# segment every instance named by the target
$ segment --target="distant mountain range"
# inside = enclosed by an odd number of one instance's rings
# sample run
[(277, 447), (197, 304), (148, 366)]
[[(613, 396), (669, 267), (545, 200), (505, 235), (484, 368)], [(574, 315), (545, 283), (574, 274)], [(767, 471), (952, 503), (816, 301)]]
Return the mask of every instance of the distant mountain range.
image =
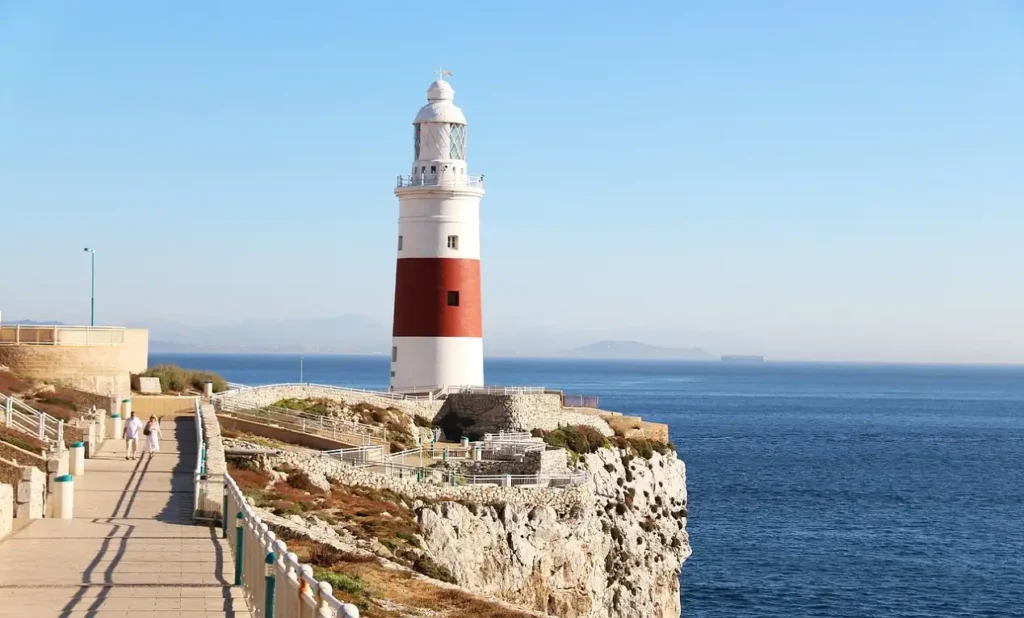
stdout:
[(390, 346), (390, 331), (368, 316), (357, 314), (349, 314), (331, 318), (291, 320), (251, 320), (212, 326), (190, 326), (171, 321), (153, 320), (135, 323), (128, 326), (149, 329), (151, 352), (212, 352), (386, 354)]
[(698, 347), (684, 348), (670, 348), (651, 345), (635, 341), (610, 341), (606, 340), (573, 349), (568, 352), (568, 357), (579, 358), (652, 360), (658, 359), (673, 360), (714, 360), (718, 357)]

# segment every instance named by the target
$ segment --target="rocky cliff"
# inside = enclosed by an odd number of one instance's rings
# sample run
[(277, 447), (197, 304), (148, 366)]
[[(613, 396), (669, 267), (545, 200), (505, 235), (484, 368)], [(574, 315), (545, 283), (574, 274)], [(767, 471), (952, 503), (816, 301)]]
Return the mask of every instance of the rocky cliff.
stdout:
[(678, 571), (691, 552), (686, 531), (686, 504), (685, 465), (672, 451), (665, 455), (654, 452), (648, 460), (619, 448), (604, 448), (580, 457), (580, 465), (590, 472), (589, 484), (578, 503), (561, 506), (499, 503), (441, 502), (420, 507), (416, 512), (425, 548), (435, 562), (449, 570), (458, 585), (525, 607), (568, 618), (596, 618), (630, 616), (677, 618), (680, 614)]

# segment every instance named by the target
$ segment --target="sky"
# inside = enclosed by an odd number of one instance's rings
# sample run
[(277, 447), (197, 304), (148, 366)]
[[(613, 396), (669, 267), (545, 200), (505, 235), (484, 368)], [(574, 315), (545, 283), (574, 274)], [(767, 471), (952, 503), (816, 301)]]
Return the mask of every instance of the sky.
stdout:
[(90, 264), (84, 246), (96, 248), (97, 321), (106, 325), (159, 319), (201, 325), (264, 318), (297, 319), (361, 313), (389, 325), (392, 312), (397, 209), (393, 180), (410, 166), (413, 119), (438, 66), (443, 64), (469, 121), (468, 170), (488, 177), (482, 212), (484, 335), (569, 331), (785, 359), (1024, 363), (1024, 4), (1017, 1), (787, 2), (592, 2), (584, 10), (574, 3), (532, 1), (445, 4), (247, 1), (151, 3), (0, 0), (0, 310), (3, 318), (88, 323)]

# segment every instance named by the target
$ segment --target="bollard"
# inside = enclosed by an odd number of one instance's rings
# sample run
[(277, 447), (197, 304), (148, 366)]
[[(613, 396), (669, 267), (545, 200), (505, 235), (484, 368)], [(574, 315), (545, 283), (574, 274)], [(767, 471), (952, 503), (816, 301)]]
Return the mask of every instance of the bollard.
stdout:
[(132, 409), (132, 403), (130, 398), (126, 398), (122, 400), (122, 415), (124, 419), (130, 417)]
[(73, 519), (74, 492), (73, 477), (69, 474), (56, 477), (55, 482), (57, 485), (54, 491), (55, 504), (54, 507), (54, 517), (62, 519)]
[(206, 381), (204, 384), (204, 398), (208, 400), (212, 397), (213, 393), (213, 381)]
[(469, 438), (465, 436), (462, 436), (460, 440), (460, 446), (464, 448), (468, 448), (469, 446)]
[(85, 472), (85, 449), (84, 442), (73, 442), (70, 447), (69, 462), (70, 474), (73, 476), (82, 476)]
[(444, 447), (442, 451), (442, 459), (443, 461), (447, 461), (449, 452), (447, 447)]
[(108, 418), (108, 432), (107, 439), (118, 440), (122, 439), (122, 431), (123, 427), (121, 414), (115, 413)]
[(276, 577), (274, 572), (276, 559), (275, 552), (269, 552), (265, 559), (265, 593), (264, 618), (274, 618)]
[(482, 445), (478, 444), (473, 445), (472, 458), (475, 461), (482, 461)]
[(239, 511), (236, 516), (236, 541), (235, 564), (235, 585), (238, 586), (242, 584), (242, 569), (244, 549), (244, 513)]

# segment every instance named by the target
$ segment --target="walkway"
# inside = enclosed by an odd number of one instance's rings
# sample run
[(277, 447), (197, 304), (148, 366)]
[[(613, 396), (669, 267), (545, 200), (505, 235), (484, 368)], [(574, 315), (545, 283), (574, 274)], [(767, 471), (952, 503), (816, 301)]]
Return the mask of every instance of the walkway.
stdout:
[(240, 590), (232, 586), (235, 572), (229, 546), (220, 537), (220, 530), (192, 525), (192, 477), (196, 456), (195, 428), (192, 417), (164, 418), (161, 454), (126, 462), (120, 441), (108, 440), (95, 458), (86, 461), (86, 475), (76, 478), (74, 520), (36, 519), (0, 543), (0, 617), (21, 618), (250, 618)]

